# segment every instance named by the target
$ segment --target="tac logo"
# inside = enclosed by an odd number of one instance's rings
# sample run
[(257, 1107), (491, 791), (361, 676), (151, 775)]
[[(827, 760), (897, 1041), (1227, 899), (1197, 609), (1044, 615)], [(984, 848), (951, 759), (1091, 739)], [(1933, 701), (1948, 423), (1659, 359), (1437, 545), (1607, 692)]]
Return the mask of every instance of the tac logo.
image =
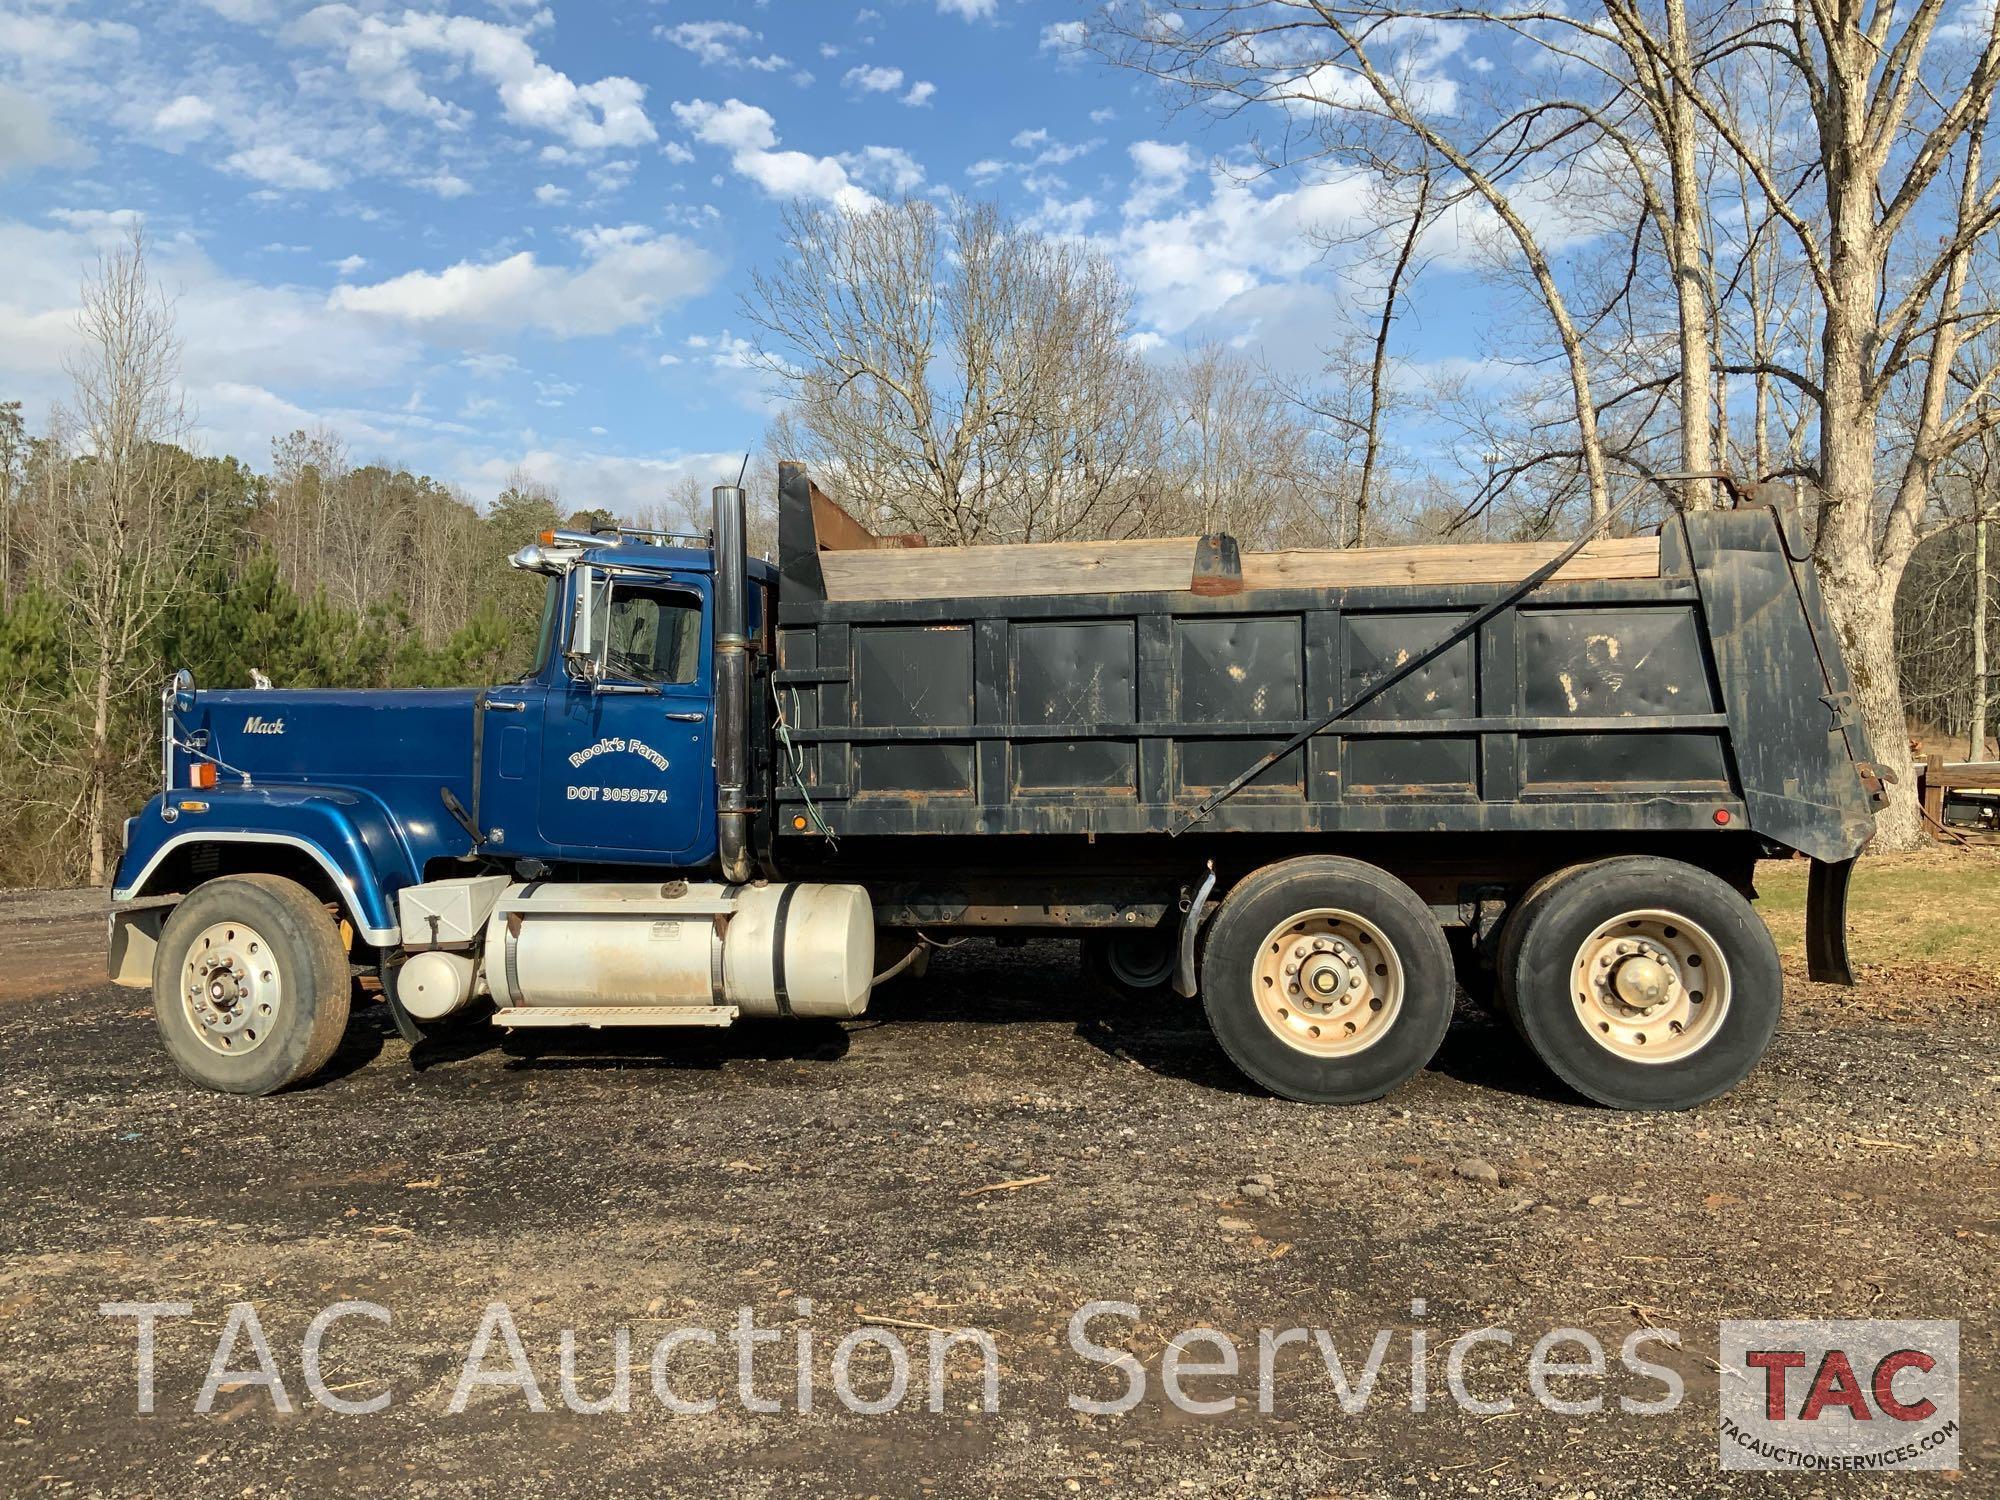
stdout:
[(1725, 1321), (1721, 1325), (1720, 1461), (1725, 1470), (1803, 1469), (1824, 1471), (1958, 1468), (1958, 1325), (1955, 1321), (1803, 1320), (1799, 1321)]
[(284, 719), (267, 720), (257, 715), (251, 715), (245, 721), (242, 732), (247, 734), (270, 735), (281, 735), (285, 732)]

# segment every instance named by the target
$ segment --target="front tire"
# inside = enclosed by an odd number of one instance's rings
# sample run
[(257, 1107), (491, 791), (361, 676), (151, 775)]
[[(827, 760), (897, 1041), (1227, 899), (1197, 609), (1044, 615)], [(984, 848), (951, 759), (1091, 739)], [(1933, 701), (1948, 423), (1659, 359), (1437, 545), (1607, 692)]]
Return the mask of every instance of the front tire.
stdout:
[(155, 1021), (170, 1056), (188, 1079), (220, 1092), (266, 1095), (318, 1072), (339, 1046), (349, 1014), (351, 983), (348, 959), (335, 922), (318, 899), (294, 881), (260, 874), (222, 878), (200, 886), (176, 907), (162, 929), (153, 973)]
[(1571, 868), (1547, 879), (1511, 914), (1502, 945), (1501, 979), (1508, 1009), (1531, 1048), (1565, 1084), (1598, 1104), (1629, 1110), (1682, 1110), (1715, 1098), (1742, 1080), (1766, 1052), (1780, 1017), (1782, 979), (1775, 943), (1750, 903), (1709, 871), (1661, 857), (1631, 856)]
[(1444, 933), (1427, 906), (1403, 882), (1365, 863), (1340, 857), (1307, 857), (1267, 866), (1238, 885), (1223, 903), (1208, 933), (1201, 969), (1203, 1004), (1218, 1042), (1241, 1071), (1274, 1094), (1305, 1103), (1357, 1103), (1380, 1098), (1420, 1071), (1437, 1051), (1451, 1022), (1454, 968)]

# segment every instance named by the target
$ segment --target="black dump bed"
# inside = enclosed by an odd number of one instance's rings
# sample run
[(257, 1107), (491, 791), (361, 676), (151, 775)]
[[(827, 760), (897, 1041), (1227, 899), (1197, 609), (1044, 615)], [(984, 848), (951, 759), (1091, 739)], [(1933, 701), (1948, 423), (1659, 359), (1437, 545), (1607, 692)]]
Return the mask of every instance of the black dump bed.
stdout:
[[(1550, 580), (1523, 594), (1519, 584), (1563, 550), (1557, 543), (1244, 554), (1228, 538), (929, 549), (913, 538), (875, 537), (814, 487), (801, 465), (782, 469), (775, 695), (803, 770), (777, 779), (774, 826), (779, 837), (888, 835), (1253, 833), (1755, 834), (1823, 861), (1850, 859), (1872, 830), (1867, 751), (1811, 568), (1780, 510), (1757, 505), (1672, 518), (1656, 536), (1595, 542)], [(1215, 799), (1236, 777), (1347, 707), (1237, 792)], [(1448, 640), (1436, 657), (1384, 689), (1370, 686)]]

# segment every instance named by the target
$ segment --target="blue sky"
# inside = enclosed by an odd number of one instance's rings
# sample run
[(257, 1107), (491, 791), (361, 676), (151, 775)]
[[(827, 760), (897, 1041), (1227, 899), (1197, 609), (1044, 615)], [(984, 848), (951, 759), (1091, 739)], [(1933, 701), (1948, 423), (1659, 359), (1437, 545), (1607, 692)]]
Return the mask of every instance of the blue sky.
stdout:
[[(682, 475), (732, 472), (774, 410), (767, 380), (746, 364), (739, 295), (751, 268), (772, 259), (777, 208), (791, 194), (850, 205), (901, 192), (987, 195), (1049, 230), (1091, 239), (1133, 282), (1144, 348), (1220, 337), (1288, 370), (1310, 367), (1351, 310), (1349, 281), (1323, 266), (1312, 232), (1351, 229), (1368, 213), (1365, 183), (1249, 175), (1243, 126), (1172, 117), (1155, 84), (1107, 69), (1070, 45), (1080, 0), (549, 0), (418, 0), (317, 5), (296, 0), (0, 0), (0, 395), (26, 398), (37, 426), (60, 385), (80, 273), (97, 248), (143, 217), (161, 281), (176, 294), (200, 446), (264, 465), (274, 435), (321, 422), (344, 435), (356, 460), (404, 462), (488, 498), (515, 466), (558, 484), (569, 504), (643, 505)], [(1477, 280), (1444, 264), (1435, 298), (1406, 331), (1427, 358), (1476, 361)]]

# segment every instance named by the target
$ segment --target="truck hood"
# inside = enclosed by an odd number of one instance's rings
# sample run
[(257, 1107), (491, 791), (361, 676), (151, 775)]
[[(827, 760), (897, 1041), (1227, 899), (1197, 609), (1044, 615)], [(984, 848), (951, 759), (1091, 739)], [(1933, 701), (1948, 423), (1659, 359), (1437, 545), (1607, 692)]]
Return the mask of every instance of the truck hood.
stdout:
[(221, 778), (226, 785), (234, 772), (247, 773), (255, 783), (374, 786), (412, 779), (469, 790), (475, 688), (411, 690), (230, 690), (197, 692), (192, 710), (181, 716), (181, 735), (202, 745), (202, 754), (219, 762)]

